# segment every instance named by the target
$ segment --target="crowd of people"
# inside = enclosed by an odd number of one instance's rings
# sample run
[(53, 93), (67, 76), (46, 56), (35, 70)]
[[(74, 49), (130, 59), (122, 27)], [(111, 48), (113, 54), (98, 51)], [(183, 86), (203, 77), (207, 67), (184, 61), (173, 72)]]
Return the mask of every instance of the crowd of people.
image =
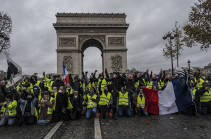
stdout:
[[(101, 73), (96, 77), (96, 71), (90, 75), (90, 77), (87, 76), (88, 72), (82, 73), (82, 77), (69, 75), (69, 82), (64, 82), (60, 75), (52, 76), (47, 77), (44, 71), (43, 78), (38, 79), (35, 74), (30, 77), (25, 77), (14, 85), (9, 87), (8, 86), (7, 80), (2, 80), (0, 86), (0, 106), (1, 110), (0, 117), (0, 126), (18, 124), (16, 125), (29, 124), (47, 125), (50, 122), (54, 122), (80, 119), (85, 115), (86, 119), (90, 119), (96, 116), (99, 116), (103, 118), (111, 118), (115, 120), (119, 117), (125, 116), (130, 117), (133, 115), (146, 116), (150, 114), (145, 111), (145, 98), (143, 88), (147, 88), (160, 91), (165, 89), (166, 85), (171, 81), (184, 75), (184, 72), (179, 72), (172, 76), (161, 70), (158, 76), (148, 70), (142, 74), (136, 73), (127, 75), (116, 72), (109, 74), (105, 69), (105, 73)], [(198, 71), (194, 73), (188, 73), (188, 83), (191, 90), (192, 90), (194, 101), (196, 105), (197, 112), (204, 115), (207, 114), (211, 114), (211, 90), (210, 88), (211, 76), (205, 76)], [(187, 108), (186, 112), (192, 113), (191, 108)]]

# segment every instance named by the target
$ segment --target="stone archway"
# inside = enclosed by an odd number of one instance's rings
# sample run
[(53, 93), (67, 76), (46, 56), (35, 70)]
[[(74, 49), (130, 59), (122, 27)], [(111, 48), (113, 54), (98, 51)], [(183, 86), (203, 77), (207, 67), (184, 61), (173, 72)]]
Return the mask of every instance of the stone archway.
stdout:
[(84, 64), (83, 60), (84, 62), (84, 51), (89, 47), (96, 47), (101, 51), (102, 63), (102, 72), (104, 68), (103, 55), (103, 47), (102, 43), (98, 40), (94, 39), (89, 39), (87, 40), (82, 43), (81, 50), (82, 56), (82, 60), (81, 65), (82, 63), (81, 68), (82, 66), (82, 71), (84, 71), (84, 67), (83, 62)]
[(127, 58), (126, 35), (127, 29), (130, 25), (126, 23), (126, 14), (106, 14), (98, 13), (94, 14), (84, 13), (56, 13), (57, 21), (53, 25), (56, 30), (57, 36), (57, 74), (63, 74), (63, 70), (62, 67), (63, 63), (67, 65), (70, 73), (74, 75), (80, 75), (83, 71), (83, 53), (85, 49), (91, 46), (94, 46), (100, 49), (102, 53), (102, 62), (103, 72), (107, 67), (108, 72), (112, 72), (116, 71), (121, 72), (125, 72), (127, 69)]

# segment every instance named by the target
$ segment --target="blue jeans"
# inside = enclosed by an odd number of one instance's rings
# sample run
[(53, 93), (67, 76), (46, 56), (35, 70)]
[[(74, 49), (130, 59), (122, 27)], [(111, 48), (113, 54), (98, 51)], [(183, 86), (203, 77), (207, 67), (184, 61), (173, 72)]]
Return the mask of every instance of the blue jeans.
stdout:
[(97, 107), (93, 107), (95, 108), (87, 108), (86, 114), (86, 118), (89, 119), (90, 119), (92, 114), (95, 115), (96, 115), (97, 111)]
[(45, 125), (49, 123), (48, 121), (44, 120), (38, 120), (37, 123), (39, 125)]
[(125, 114), (123, 113), (126, 113), (127, 117), (131, 117), (132, 114), (131, 113), (129, 106), (125, 106), (119, 105), (118, 109), (119, 115), (119, 117), (121, 117)]
[(138, 115), (142, 115), (147, 116), (149, 114), (141, 107), (137, 108), (136, 107)]
[(10, 125), (14, 125), (16, 118), (12, 118), (8, 116), (3, 116), (0, 122), (0, 126), (3, 126), (7, 124)]

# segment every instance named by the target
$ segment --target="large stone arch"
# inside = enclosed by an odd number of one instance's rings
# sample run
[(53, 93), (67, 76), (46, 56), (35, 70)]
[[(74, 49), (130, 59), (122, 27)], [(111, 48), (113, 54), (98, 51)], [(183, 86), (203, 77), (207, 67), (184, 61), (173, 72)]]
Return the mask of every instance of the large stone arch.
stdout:
[(81, 65), (82, 71), (84, 71), (84, 67), (83, 64), (84, 58), (83, 60), (84, 56), (84, 52), (87, 48), (91, 47), (95, 47), (99, 49), (101, 51), (102, 63), (102, 72), (104, 68), (104, 66), (103, 57), (104, 59), (103, 54), (104, 46), (100, 40), (99, 39), (95, 39), (89, 38), (90, 39), (86, 39), (81, 45), (80, 48), (82, 55), (82, 63), (81, 61), (82, 67)]
[(57, 16), (57, 21), (53, 25), (56, 30), (57, 36), (57, 74), (63, 74), (63, 70), (62, 66), (65, 58), (66, 65), (73, 67), (69, 67), (70, 73), (76, 75), (80, 75), (83, 71), (83, 53), (85, 49), (93, 45), (101, 50), (102, 54), (102, 63), (103, 67), (102, 72), (107, 68), (108, 72), (112, 72), (116, 71), (121, 72), (125, 72), (127, 69), (127, 57), (126, 36), (126, 32), (129, 25), (126, 22), (126, 14), (104, 14), (98, 13), (100, 14), (78, 13), (57, 13), (56, 18)]

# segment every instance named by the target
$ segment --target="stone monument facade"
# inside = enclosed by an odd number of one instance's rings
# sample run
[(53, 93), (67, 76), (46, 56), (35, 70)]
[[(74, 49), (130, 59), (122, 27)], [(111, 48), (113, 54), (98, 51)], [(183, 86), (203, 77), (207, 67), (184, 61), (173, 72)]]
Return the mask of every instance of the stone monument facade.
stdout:
[(96, 47), (100, 49), (102, 57), (102, 71), (104, 72), (105, 68), (107, 68), (108, 72), (112, 72), (117, 71), (121, 73), (127, 71), (127, 57), (126, 36), (126, 32), (129, 26), (126, 22), (126, 15), (118, 13), (119, 14), (95, 13), (57, 13), (56, 15), (57, 21), (53, 25), (56, 31), (57, 35), (57, 73), (63, 75), (63, 62), (70, 74), (82, 76), (80, 75), (83, 71), (83, 54), (86, 48), (91, 47)]

